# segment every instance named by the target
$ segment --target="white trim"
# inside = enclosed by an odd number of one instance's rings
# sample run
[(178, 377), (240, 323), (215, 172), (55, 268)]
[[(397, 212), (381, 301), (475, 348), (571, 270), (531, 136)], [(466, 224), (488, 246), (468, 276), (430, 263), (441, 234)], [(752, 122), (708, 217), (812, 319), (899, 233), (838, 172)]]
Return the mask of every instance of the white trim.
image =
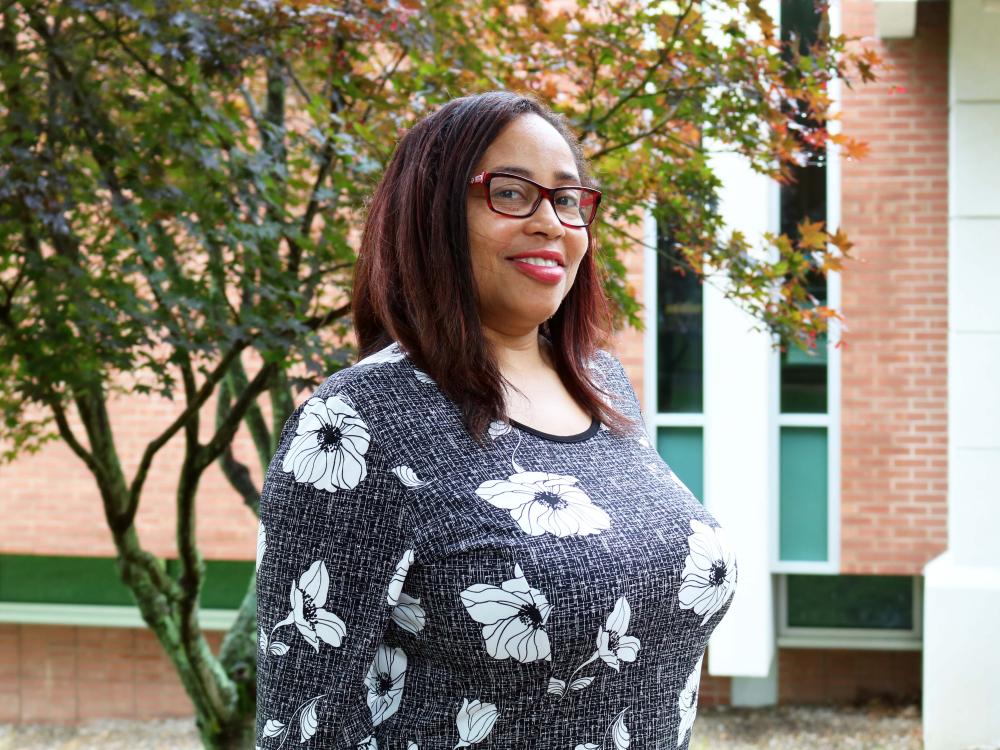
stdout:
[(659, 424), (657, 410), (657, 391), (658, 387), (657, 364), (658, 305), (657, 298), (657, 228), (651, 205), (644, 212), (643, 233), (643, 300), (645, 329), (643, 339), (643, 391), (644, 413), (647, 435), (653, 446), (657, 445), (656, 428)]
[(831, 419), (829, 414), (809, 413), (779, 413), (777, 416), (777, 423), (779, 427), (819, 427), (831, 429)]
[(916, 31), (917, 7), (917, 0), (876, 0), (874, 5), (876, 20), (877, 38), (882, 39), (913, 39)]
[(883, 638), (872, 635), (861, 636), (861, 632), (868, 633), (872, 631), (861, 631), (845, 637), (841, 631), (830, 631), (829, 635), (803, 636), (778, 636), (777, 641), (778, 648), (796, 649), (845, 649), (850, 650), (921, 651), (923, 647), (922, 641), (909, 638)]
[(839, 568), (834, 566), (829, 561), (777, 561), (772, 564), (771, 572), (775, 573), (788, 574), (786, 573), (801, 574), (818, 574), (839, 575)]
[[(828, 438), (828, 530), (829, 560), (832, 567), (839, 571), (841, 567), (841, 478), (842, 374), (842, 362), (841, 349), (835, 346), (841, 341), (841, 325), (835, 321), (829, 325), (827, 336)], [(828, 230), (835, 233), (840, 226), (842, 217), (842, 189), (841, 150), (839, 145), (831, 142), (827, 147), (826, 186), (827, 200), (826, 213)], [(828, 306), (838, 310), (842, 309), (842, 286), (840, 273), (831, 270), (827, 275)], [(832, 0), (829, 11), (831, 35), (836, 36), (842, 33), (841, 0)], [(841, 79), (835, 77), (831, 83), (830, 89), (831, 103), (839, 109), (843, 107)], [(835, 133), (840, 131), (840, 120), (834, 120), (831, 124)]]
[(780, 575), (779, 579), (777, 644), (779, 648), (806, 648), (884, 650), (923, 650), (923, 610), (922, 579), (918, 576), (912, 576), (912, 629), (834, 628), (804, 627), (788, 627), (787, 575)]
[(668, 426), (675, 427), (704, 427), (704, 413), (660, 413), (655, 415), (652, 421), (656, 427)]
[[(24, 603), (0, 602), (0, 623), (82, 626), (145, 628), (146, 624), (143, 620), (137, 607), (131, 606)], [(202, 630), (228, 630), (236, 620), (238, 610), (203, 609), (199, 611), (199, 622)]]

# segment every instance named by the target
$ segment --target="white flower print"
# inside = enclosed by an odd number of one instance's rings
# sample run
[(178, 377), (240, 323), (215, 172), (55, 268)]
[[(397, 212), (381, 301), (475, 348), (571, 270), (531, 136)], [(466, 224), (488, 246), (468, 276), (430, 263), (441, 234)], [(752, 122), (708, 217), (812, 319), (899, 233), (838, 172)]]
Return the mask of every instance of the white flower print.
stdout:
[(409, 740), (407, 746), (407, 750), (419, 750), (419, 746), (418, 745), (415, 741), (411, 740)]
[[(308, 700), (296, 708), (292, 713), (293, 718), (297, 713), (299, 718), (300, 744), (310, 740), (318, 727), (317, 710), (317, 704), (326, 695), (319, 695)], [(289, 728), (287, 724), (276, 719), (270, 719), (265, 722), (262, 732), (262, 738), (282, 737), (281, 746), (287, 738), (286, 734)]]
[(407, 657), (402, 649), (381, 644), (364, 681), (368, 690), (367, 701), (372, 717), (374, 727), (392, 715), (398, 710), (404, 685)]
[[(408, 356), (397, 341), (393, 343), (357, 362), (354, 366), (359, 367), (371, 366), (386, 363), (390, 363), (402, 360)], [(413, 370), (415, 376), (418, 381), (428, 384), (436, 384), (433, 378), (424, 371), (414, 367)]]
[(339, 489), (352, 489), (367, 477), (367, 466), (364, 456), (369, 449), (370, 437), (368, 427), (355, 410), (337, 395), (326, 399), (315, 397), (306, 402), (300, 415), (295, 435), (282, 462), (282, 471), (293, 473), (296, 481), (308, 483), (322, 490), (335, 492)]
[(255, 569), (259, 570), (261, 562), (266, 551), (266, 531), (263, 521), (259, 521), (257, 544), (256, 562)]
[(549, 636), (544, 627), (550, 614), (551, 606), (543, 594), (528, 584), (519, 565), (515, 565), (515, 577), (502, 583), (500, 587), (480, 583), (474, 584), (461, 592), (460, 596), (470, 616), (477, 622), (483, 624), (482, 632), (488, 654), (495, 659), (506, 659), (511, 657), (522, 663), (551, 659)]
[(616, 750), (626, 750), (630, 745), (631, 739), (630, 734), (624, 722), (624, 716), (625, 710), (619, 714), (611, 728), (613, 742)]
[(698, 696), (704, 652), (703, 651), (693, 670), (687, 678), (685, 687), (681, 692), (678, 700), (680, 719), (677, 746), (681, 745), (694, 723), (697, 711)]
[[(598, 633), (596, 641), (597, 649), (587, 660), (581, 663), (565, 681), (554, 677), (550, 677), (547, 692), (563, 699), (568, 692), (579, 691), (589, 687), (594, 680), (595, 676), (587, 676), (574, 679), (579, 671), (600, 658), (610, 667), (618, 671), (622, 662), (634, 662), (641, 646), (639, 638), (625, 635), (630, 622), (631, 610), (626, 597), (620, 595), (608, 617), (604, 627), (598, 626)], [(566, 690), (568, 683), (569, 691)]]
[(320, 640), (338, 648), (347, 631), (344, 621), (335, 614), (324, 609), (329, 589), (329, 576), (324, 562), (318, 559), (300, 577), (298, 583), (292, 582), (290, 596), (291, 610), (285, 618), (273, 626), (269, 634), (265, 635), (262, 627), (259, 639), (259, 645), (261, 650), (273, 655), (284, 656), (290, 648), (286, 643), (270, 640), (276, 629), (293, 623), (305, 639), (318, 654), (320, 647)]
[(465, 747), (480, 742), (490, 734), (499, 715), (498, 709), (494, 704), (482, 702), (478, 700), (469, 701), (466, 697), (458, 713), (456, 721), (460, 739), (455, 748)]
[[(610, 732), (615, 750), (627, 750), (631, 743), (631, 739), (629, 731), (624, 722), (624, 716), (629, 708), (625, 708), (616, 716), (611, 725), (605, 733), (606, 737)], [(576, 745), (575, 750), (600, 750), (601, 744), (587, 742)]]
[(424, 371), (418, 368), (414, 367), (414, 374), (417, 380), (423, 383), (427, 384), (436, 385), (436, 381), (428, 374)]
[(595, 534), (610, 527), (610, 519), (605, 511), (593, 504), (588, 496), (576, 486), (577, 478), (553, 473), (524, 471), (516, 473), (505, 480), (489, 480), (481, 484), (476, 491), (477, 495), (496, 507), (509, 510), (511, 516), (523, 531), (533, 536), (549, 533), (561, 537), (572, 535), (584, 535)]
[(634, 662), (640, 647), (640, 640), (635, 637), (626, 635), (631, 613), (630, 607), (625, 596), (620, 596), (616, 602), (614, 609), (607, 619), (605, 627), (600, 627), (597, 640), (598, 651), (602, 660), (609, 666), (618, 671), (621, 662)]
[(401, 465), (391, 469), (392, 473), (397, 477), (402, 484), (408, 488), (416, 488), (425, 485), (425, 481), (420, 479), (412, 468), (405, 465)]
[(696, 614), (704, 617), (700, 625), (705, 625), (711, 617), (725, 605), (734, 592), (737, 572), (735, 558), (727, 543), (722, 528), (713, 528), (693, 518), (689, 523), (694, 533), (688, 537), (689, 553), (685, 561), (679, 593), (679, 606), (683, 609), (693, 609)]
[(354, 366), (359, 367), (369, 366), (384, 363), (389, 363), (401, 360), (406, 356), (397, 341), (374, 353), (358, 361)]
[(274, 719), (269, 719), (265, 724), (263, 731), (263, 737), (266, 738), (278, 736), (284, 731), (286, 725), (281, 721)]
[(314, 735), (318, 727), (317, 706), (321, 696), (312, 699), (307, 703), (299, 715), (300, 733), (300, 743), (304, 743)]
[(493, 440), (497, 440), (501, 436), (511, 433), (513, 428), (508, 424), (500, 420), (494, 420), (489, 426), (488, 433)]
[(346, 626), (343, 620), (336, 615), (324, 609), (329, 589), (329, 576), (324, 562), (318, 559), (300, 578), (297, 584), (293, 582), (290, 594), (292, 610), (289, 616), (301, 634), (318, 654), (320, 647), (320, 640), (338, 648), (346, 632)]
[(416, 635), (424, 628), (426, 621), (425, 612), (419, 603), (420, 599), (411, 597), (404, 592), (400, 592), (398, 604), (394, 608), (391, 615), (391, 620), (404, 630)]
[(411, 548), (404, 552), (402, 557), (397, 564), (396, 569), (388, 587), (387, 596), (387, 602), (391, 607), (397, 604), (402, 587), (410, 566), (414, 560), (414, 552)]

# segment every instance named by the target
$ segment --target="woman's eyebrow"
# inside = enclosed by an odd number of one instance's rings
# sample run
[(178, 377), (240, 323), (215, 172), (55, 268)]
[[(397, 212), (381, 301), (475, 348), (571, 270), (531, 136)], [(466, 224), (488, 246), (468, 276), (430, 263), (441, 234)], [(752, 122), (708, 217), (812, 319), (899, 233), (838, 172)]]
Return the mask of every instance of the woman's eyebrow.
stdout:
[[(536, 179), (531, 170), (521, 167), (509, 166), (499, 166), (490, 171), (497, 172), (506, 172), (526, 177), (530, 179)], [(579, 177), (575, 174), (561, 171), (554, 174), (556, 180), (561, 181), (571, 181), (575, 183), (579, 182)]]

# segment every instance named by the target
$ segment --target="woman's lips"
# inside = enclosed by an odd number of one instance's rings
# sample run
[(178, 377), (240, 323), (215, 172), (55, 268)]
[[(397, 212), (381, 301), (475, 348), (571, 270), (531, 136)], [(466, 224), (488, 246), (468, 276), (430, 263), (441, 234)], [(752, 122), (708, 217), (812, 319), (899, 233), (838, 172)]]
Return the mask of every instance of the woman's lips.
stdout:
[(511, 259), (511, 261), (519, 271), (532, 278), (543, 283), (550, 284), (556, 284), (563, 280), (565, 273), (565, 269), (560, 266), (540, 266), (531, 264), (518, 259)]

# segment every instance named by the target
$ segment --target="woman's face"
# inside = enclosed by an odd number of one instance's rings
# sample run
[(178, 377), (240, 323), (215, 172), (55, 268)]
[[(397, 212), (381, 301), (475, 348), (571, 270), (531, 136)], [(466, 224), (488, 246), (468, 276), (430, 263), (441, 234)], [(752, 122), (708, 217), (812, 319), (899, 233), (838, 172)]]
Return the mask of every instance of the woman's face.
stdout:
[[(513, 218), (495, 213), (490, 209), (480, 186), (471, 186), (467, 203), (470, 254), (474, 279), (479, 295), (479, 313), (483, 325), (498, 332), (513, 336), (528, 334), (554, 314), (571, 288), (588, 245), (587, 229), (564, 227), (556, 217), (551, 201), (543, 200), (531, 217)], [(506, 172), (521, 175), (548, 187), (581, 183), (571, 148), (556, 129), (536, 114), (525, 114), (512, 121), (490, 145), (473, 172)], [(512, 256), (546, 250), (557, 253), (561, 268), (544, 268), (513, 260)]]

